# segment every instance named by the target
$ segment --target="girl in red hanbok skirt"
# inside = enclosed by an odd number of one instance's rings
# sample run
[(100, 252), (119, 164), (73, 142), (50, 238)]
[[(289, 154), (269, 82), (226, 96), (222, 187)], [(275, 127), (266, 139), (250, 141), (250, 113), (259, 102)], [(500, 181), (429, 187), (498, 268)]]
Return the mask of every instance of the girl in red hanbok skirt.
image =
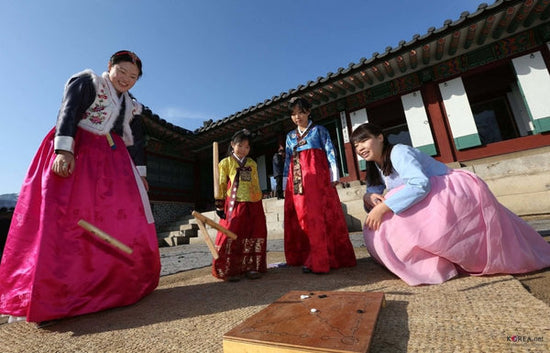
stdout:
[(356, 266), (356, 258), (339, 198), (335, 186), (338, 182), (338, 172), (334, 149), (328, 131), (323, 127), (315, 124), (309, 119), (311, 104), (303, 98), (292, 98), (290, 102), (291, 119), (297, 126), (296, 130), (289, 132), (286, 139), (286, 155), (284, 173), (288, 178), (285, 194), (284, 213), (284, 248), (287, 265), (302, 266), (303, 273), (328, 273), (331, 269)]
[(216, 195), (216, 211), (220, 219), (220, 225), (228, 229), (237, 235), (237, 239), (233, 240), (221, 232), (218, 232), (215, 244), (220, 258), (213, 260), (212, 273), (217, 278), (230, 281), (238, 281), (243, 275), (250, 279), (256, 279), (267, 271), (266, 258), (266, 247), (267, 231), (266, 220), (262, 202), (263, 195), (260, 186), (256, 161), (249, 158), (251, 133), (247, 130), (243, 129), (234, 134), (231, 141), (228, 157), (219, 162), (219, 195)]
[(393, 145), (389, 144), (381, 129), (373, 124), (368, 123), (360, 126), (352, 133), (352, 141), (358, 154), (367, 161), (367, 192), (364, 197), (365, 208), (369, 212), (364, 227), (365, 244), (370, 254), (378, 261), (410, 285), (441, 283), (461, 273), (477, 275), (524, 273), (550, 267), (550, 244), (523, 220), (499, 203), (486, 184), (474, 174), (465, 170), (455, 170), (412, 147), (400, 144)]
[[(160, 261), (156, 234), (146, 189), (143, 129), (139, 115), (143, 107), (127, 93), (141, 75), (141, 61), (133, 52), (119, 51), (110, 58), (107, 71), (100, 76), (89, 70), (74, 75), (67, 83), (56, 127), (46, 136), (30, 166), (22, 187), (12, 220), (0, 267), (0, 314), (10, 315), (12, 321), (19, 317), (31, 322), (42, 322), (132, 304), (155, 289), (160, 276)], [(112, 247), (77, 224), (81, 220), (90, 223), (131, 248), (133, 252), (129, 254)]]

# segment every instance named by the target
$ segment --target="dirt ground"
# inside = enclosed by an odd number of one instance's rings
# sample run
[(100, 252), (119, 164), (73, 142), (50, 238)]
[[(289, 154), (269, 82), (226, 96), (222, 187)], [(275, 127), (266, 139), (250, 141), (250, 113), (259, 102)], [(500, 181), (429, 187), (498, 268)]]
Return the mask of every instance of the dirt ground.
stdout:
[[(539, 271), (524, 275), (519, 275), (513, 276), (518, 279), (527, 290), (534, 296), (544, 302), (550, 307), (550, 268)], [(544, 236), (545, 240), (550, 243), (550, 235)]]

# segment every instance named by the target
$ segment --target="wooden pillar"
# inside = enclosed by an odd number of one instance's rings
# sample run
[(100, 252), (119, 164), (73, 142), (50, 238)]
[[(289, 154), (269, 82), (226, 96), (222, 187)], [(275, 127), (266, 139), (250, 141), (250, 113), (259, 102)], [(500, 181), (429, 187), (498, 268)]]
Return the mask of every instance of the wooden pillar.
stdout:
[(345, 159), (348, 169), (348, 176), (341, 180), (347, 182), (351, 181), (360, 180), (360, 172), (359, 165), (350, 140), (350, 137), (353, 127), (351, 123), (350, 117), (347, 111), (341, 111), (340, 116), (343, 129)]
[(440, 156), (435, 159), (437, 159), (444, 163), (448, 163), (456, 161), (452, 144), (451, 143), (451, 138), (443, 109), (443, 107), (437, 84), (433, 82), (428, 82), (423, 85), (422, 90), (422, 95), (424, 99), (424, 104), (427, 109), (430, 122), (433, 128), (433, 136)]

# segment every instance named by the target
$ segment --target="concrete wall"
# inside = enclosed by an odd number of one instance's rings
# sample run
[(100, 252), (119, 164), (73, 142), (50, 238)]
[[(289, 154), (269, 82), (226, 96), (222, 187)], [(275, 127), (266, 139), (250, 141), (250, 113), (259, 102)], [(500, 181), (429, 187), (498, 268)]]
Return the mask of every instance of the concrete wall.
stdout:
[(542, 148), (502, 155), (463, 163), (466, 169), (474, 172), (484, 180), (500, 202), (512, 211), (520, 216), (533, 216), (550, 215), (550, 146)]

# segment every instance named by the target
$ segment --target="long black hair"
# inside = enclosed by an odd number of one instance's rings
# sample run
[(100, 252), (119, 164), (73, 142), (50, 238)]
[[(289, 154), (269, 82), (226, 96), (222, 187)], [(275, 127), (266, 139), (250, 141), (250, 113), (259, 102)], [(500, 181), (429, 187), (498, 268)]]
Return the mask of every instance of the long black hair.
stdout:
[[(390, 175), (393, 169), (393, 166), (390, 157), (393, 145), (388, 142), (387, 137), (383, 135), (383, 130), (378, 126), (371, 123), (365, 123), (356, 128), (351, 135), (351, 140), (353, 147), (357, 143), (364, 141), (369, 138), (373, 138), (382, 134), (383, 136), (382, 161), (383, 161), (381, 166), (379, 166), (384, 176)], [(385, 184), (384, 183), (374, 161), (366, 161), (367, 168), (366, 172), (367, 184), (372, 186)]]

